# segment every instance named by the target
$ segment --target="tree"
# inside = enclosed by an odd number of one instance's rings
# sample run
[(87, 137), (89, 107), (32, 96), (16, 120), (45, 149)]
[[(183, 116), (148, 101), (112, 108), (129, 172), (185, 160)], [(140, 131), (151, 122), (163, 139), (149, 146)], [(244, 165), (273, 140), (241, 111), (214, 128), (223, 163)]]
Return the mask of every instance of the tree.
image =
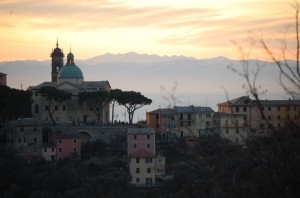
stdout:
[(102, 122), (102, 113), (104, 109), (105, 106), (109, 104), (110, 100), (110, 96), (109, 98), (110, 93), (107, 91), (98, 91), (96, 92), (83, 92), (79, 93), (78, 97), (79, 103), (80, 104), (82, 105), (85, 101), (86, 102), (90, 105), (91, 105), (93, 111), (92, 111), (97, 117), (98, 124)]
[(45, 86), (47, 87), (42, 87), (38, 92), (48, 100), (48, 104), (46, 110), (51, 120), (54, 125), (56, 124), (56, 122), (53, 117), (54, 112), (56, 111), (58, 107), (62, 105), (62, 103), (70, 99), (71, 99), (72, 95), (71, 93), (61, 90), (59, 90), (54, 87)]
[(114, 89), (110, 90), (110, 96), (109, 94), (110, 100), (110, 101), (112, 109), (111, 121), (114, 122), (114, 108), (116, 104), (120, 99), (121, 93), (122, 95), (122, 90), (118, 89)]
[(138, 109), (139, 109), (146, 105), (150, 105), (152, 102), (152, 100), (146, 97), (139, 92), (131, 91), (123, 91), (121, 94), (118, 102), (126, 108), (128, 115), (130, 125), (131, 123), (132, 125), (134, 112)]
[(8, 120), (26, 117), (29, 117), (31, 114), (31, 102), (32, 104), (31, 95), (32, 95), (31, 91), (27, 90), (26, 91), (22, 90), (15, 89), (5, 86), (0, 86), (0, 122), (8, 121)]

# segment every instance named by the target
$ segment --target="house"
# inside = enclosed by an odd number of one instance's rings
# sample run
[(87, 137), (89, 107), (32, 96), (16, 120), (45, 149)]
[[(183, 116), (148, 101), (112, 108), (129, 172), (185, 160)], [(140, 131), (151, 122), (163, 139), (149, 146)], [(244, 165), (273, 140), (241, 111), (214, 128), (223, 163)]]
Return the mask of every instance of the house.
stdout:
[(299, 125), (300, 123), (300, 114), (299, 116), (300, 108), (300, 100), (261, 100), (257, 102), (256, 100), (252, 100), (249, 96), (241, 96), (241, 97), (222, 103), (218, 104), (218, 111), (230, 114), (237, 115), (243, 115), (244, 119), (244, 125), (249, 128), (249, 136), (255, 136), (266, 135), (272, 132), (270, 125), (276, 130), (286, 127), (288, 123), (293, 122)]
[(136, 187), (148, 187), (155, 186), (159, 183), (160, 179), (164, 177), (165, 173), (165, 157), (158, 154), (156, 154), (155, 137), (155, 132), (153, 128), (129, 128), (127, 135), (127, 150), (129, 165), (129, 172), (132, 178), (131, 183)]
[(172, 108), (160, 108), (151, 112), (147, 112), (146, 117), (147, 123), (147, 127), (151, 127), (155, 129), (156, 133), (163, 139), (167, 139), (172, 138), (176, 136), (181, 138), (186, 137), (198, 137), (204, 135), (210, 135), (214, 134), (213, 116), (214, 112), (210, 107), (204, 107), (189, 105), (191, 106), (175, 106)]
[(7, 125), (6, 129), (7, 133), (7, 146), (12, 148), (16, 150), (20, 155), (24, 157), (30, 161), (32, 159), (38, 159), (42, 157), (43, 135), (43, 129), (46, 125), (41, 121), (29, 118), (23, 118), (25, 119), (21, 119), (8, 122)]
[(229, 140), (233, 143), (237, 145), (243, 145), (245, 144), (248, 137), (248, 132), (249, 132), (248, 128), (244, 124), (244, 116), (239, 114), (231, 114), (220, 112), (216, 112), (213, 117), (216, 129), (218, 135), (222, 138)]
[[(103, 123), (108, 123), (110, 118), (110, 113), (109, 106), (97, 101), (84, 101), (83, 103), (79, 103), (78, 95), (82, 92), (110, 91), (111, 87), (108, 81), (84, 81), (83, 71), (75, 64), (74, 58), (74, 54), (70, 52), (67, 56), (67, 62), (64, 66), (64, 54), (58, 46), (58, 41), (56, 47), (51, 54), (52, 62), (51, 66), (52, 70), (51, 74), (52, 82), (43, 82), (39, 85), (30, 87), (32, 94), (32, 117), (38, 120), (44, 121), (46, 123), (52, 123), (48, 111), (53, 112), (53, 118), (57, 124), (74, 124)], [(38, 91), (43, 87), (54, 87), (59, 90), (63, 90), (72, 94), (72, 99), (62, 102), (56, 102), (50, 106), (50, 104), (46, 97), (41, 95)]]
[(50, 134), (49, 141), (49, 143), (43, 145), (42, 154), (43, 158), (47, 161), (61, 161), (67, 158), (74, 160), (75, 159), (81, 159), (81, 140), (78, 135), (68, 134)]
[(0, 85), (8, 86), (7, 85), (7, 74), (0, 72)]
[(177, 133), (177, 115), (174, 109), (164, 108), (159, 108), (159, 109), (149, 112), (146, 113), (146, 126), (149, 128), (154, 128), (156, 133), (159, 137), (159, 139), (169, 139), (175, 137)]

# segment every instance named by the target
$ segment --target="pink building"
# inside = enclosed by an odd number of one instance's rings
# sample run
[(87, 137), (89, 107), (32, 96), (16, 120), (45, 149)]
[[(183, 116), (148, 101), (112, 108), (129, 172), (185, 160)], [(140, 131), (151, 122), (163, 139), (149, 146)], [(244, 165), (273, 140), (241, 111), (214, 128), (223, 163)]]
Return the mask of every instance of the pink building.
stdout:
[(151, 154), (153, 155), (157, 154), (155, 152), (155, 132), (153, 128), (129, 128), (128, 131), (127, 143), (128, 145), (128, 155), (130, 155), (139, 151), (143, 151)]
[(50, 144), (45, 145), (43, 148), (43, 152), (42, 154), (45, 160), (50, 161), (60, 161), (68, 157), (68, 158), (73, 159), (81, 159), (81, 140), (77, 135), (67, 134), (60, 134), (56, 135), (52, 134), (49, 139), (50, 139)]
[(156, 185), (165, 175), (165, 157), (156, 154), (155, 139), (155, 132), (153, 128), (129, 128), (127, 136), (127, 143), (128, 147), (127, 149), (129, 161), (129, 171), (132, 178), (131, 183), (132, 184), (137, 187), (152, 186)]

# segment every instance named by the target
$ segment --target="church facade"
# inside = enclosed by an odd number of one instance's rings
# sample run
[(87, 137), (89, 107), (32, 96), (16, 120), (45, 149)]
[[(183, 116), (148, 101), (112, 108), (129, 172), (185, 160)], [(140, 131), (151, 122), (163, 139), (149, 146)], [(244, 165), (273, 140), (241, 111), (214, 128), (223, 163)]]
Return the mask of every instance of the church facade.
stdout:
[[(52, 116), (57, 124), (97, 124), (100, 122), (104, 124), (109, 122), (110, 114), (109, 105), (102, 106), (102, 103), (93, 101), (85, 101), (82, 105), (78, 101), (78, 94), (82, 92), (110, 91), (111, 87), (108, 81), (84, 81), (84, 77), (82, 71), (75, 63), (73, 53), (70, 51), (67, 56), (67, 61), (64, 66), (64, 53), (58, 46), (58, 41), (56, 47), (50, 55), (52, 59), (51, 64), (51, 82), (43, 82), (36, 86), (31, 87), (32, 95), (32, 116), (34, 119), (43, 121), (46, 123), (51, 123), (51, 120), (49, 116), (49, 111), (53, 112)], [(53, 100), (51, 106), (46, 98), (47, 97), (41, 95), (38, 91), (43, 87), (54, 87), (59, 90), (63, 90), (72, 94), (72, 98), (60, 103)]]

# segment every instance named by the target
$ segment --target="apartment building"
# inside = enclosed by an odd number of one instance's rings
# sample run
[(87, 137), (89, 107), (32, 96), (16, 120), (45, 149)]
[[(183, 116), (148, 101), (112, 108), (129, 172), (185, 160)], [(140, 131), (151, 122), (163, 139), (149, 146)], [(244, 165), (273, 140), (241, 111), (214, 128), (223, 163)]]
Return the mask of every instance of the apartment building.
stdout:
[(244, 125), (249, 128), (249, 135), (255, 135), (253, 136), (262, 135), (266, 135), (271, 132), (270, 125), (276, 130), (286, 127), (288, 123), (293, 122), (299, 125), (300, 123), (300, 100), (261, 100), (258, 102), (249, 98), (249, 96), (241, 96), (241, 97), (222, 103), (218, 104), (218, 111), (230, 114), (239, 115), (243, 115), (244, 119)]
[(157, 185), (162, 178), (165, 174), (165, 157), (160, 155), (156, 153), (155, 136), (155, 130), (152, 128), (129, 128), (127, 135), (127, 149), (129, 164), (129, 172), (132, 178), (131, 183), (136, 187), (149, 187)]

